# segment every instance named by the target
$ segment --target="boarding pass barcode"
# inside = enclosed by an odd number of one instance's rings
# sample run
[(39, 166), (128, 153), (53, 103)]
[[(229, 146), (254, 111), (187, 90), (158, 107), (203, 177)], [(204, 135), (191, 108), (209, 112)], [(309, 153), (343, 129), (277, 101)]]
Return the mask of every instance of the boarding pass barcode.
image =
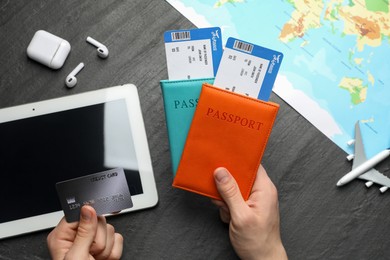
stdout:
[(254, 47), (252, 44), (242, 42), (242, 41), (235, 40), (233, 47), (233, 49), (235, 49), (243, 51), (248, 53), (252, 53), (252, 51)]
[(171, 33), (171, 37), (173, 41), (182, 40), (190, 40), (191, 38), (190, 31), (183, 31), (181, 32), (173, 32)]

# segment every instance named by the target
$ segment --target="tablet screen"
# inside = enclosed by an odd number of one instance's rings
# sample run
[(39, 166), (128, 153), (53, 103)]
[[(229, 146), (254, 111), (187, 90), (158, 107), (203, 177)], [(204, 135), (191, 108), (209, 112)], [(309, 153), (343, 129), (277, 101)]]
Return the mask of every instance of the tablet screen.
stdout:
[(115, 100), (104, 103), (7, 122), (0, 124), (0, 169), (2, 177), (0, 184), (1, 211), (0, 218), (1, 223), (62, 210), (58, 200), (55, 186), (57, 182), (118, 167), (124, 168), (130, 191), (132, 196), (143, 193), (131, 129), (125, 100)]

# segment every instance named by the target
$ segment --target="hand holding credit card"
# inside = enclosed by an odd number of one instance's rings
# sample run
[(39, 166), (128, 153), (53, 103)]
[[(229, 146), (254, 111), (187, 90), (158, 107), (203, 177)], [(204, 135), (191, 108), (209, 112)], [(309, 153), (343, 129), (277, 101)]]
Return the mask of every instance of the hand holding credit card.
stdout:
[(81, 206), (88, 204), (93, 207), (98, 215), (108, 214), (121, 211), (121, 210), (133, 207), (132, 201), (127, 182), (126, 177), (122, 168), (117, 168), (110, 170), (101, 172), (57, 183), (56, 186), (61, 205), (67, 222), (74, 222), (79, 220)]

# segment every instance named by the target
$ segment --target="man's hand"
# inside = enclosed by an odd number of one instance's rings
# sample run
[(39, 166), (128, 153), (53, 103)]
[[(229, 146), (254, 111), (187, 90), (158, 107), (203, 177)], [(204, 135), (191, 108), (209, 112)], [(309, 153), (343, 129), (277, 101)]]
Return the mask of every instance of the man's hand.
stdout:
[(229, 232), (231, 242), (236, 252), (241, 259), (287, 259), (287, 255), (281, 241), (277, 189), (269, 178), (264, 168), (260, 165), (251, 193), (248, 201), (244, 201), (237, 184), (232, 175), (224, 168), (219, 168), (215, 170), (214, 175), (216, 186), (224, 201), (212, 200), (219, 208), (222, 221), (229, 224)]
[(98, 259), (120, 259), (123, 248), (123, 238), (120, 234), (116, 233), (113, 226), (106, 223), (105, 217), (97, 217), (96, 212), (91, 206), (83, 206), (81, 209), (80, 222), (67, 223), (64, 217), (57, 226), (47, 237), (47, 243), (52, 259), (56, 260), (59, 259)]

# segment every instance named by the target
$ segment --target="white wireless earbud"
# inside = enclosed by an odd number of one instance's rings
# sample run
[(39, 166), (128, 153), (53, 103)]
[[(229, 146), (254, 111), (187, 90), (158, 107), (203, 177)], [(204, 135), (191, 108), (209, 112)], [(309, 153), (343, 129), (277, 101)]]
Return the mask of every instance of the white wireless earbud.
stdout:
[(97, 47), (98, 47), (97, 52), (98, 52), (98, 56), (102, 58), (107, 58), (109, 53), (109, 52), (106, 46), (97, 41), (92, 38), (88, 36), (87, 38), (87, 42)]
[(84, 63), (80, 63), (66, 78), (65, 83), (68, 88), (72, 88), (77, 84), (77, 80), (75, 76), (84, 68)]

